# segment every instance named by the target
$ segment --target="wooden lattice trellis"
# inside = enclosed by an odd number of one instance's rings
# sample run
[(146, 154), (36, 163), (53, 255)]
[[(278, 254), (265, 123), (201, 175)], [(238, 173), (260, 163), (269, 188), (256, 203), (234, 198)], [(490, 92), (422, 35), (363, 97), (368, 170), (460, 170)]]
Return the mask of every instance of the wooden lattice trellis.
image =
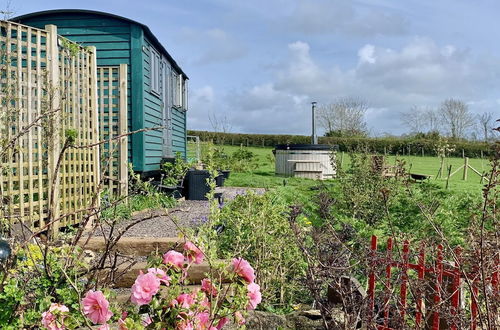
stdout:
[(94, 47), (82, 47), (58, 36), (56, 26), (48, 25), (42, 30), (1, 20), (0, 25), (0, 162), (0, 220), (6, 223), (23, 222), (38, 231), (46, 228), (48, 219), (52, 219), (54, 229), (80, 222), (91, 206), (98, 206), (98, 187), (100, 180), (98, 133), (96, 52)]
[(101, 141), (107, 141), (101, 150), (101, 164), (105, 179), (105, 183), (111, 194), (118, 196), (126, 196), (128, 189), (128, 164), (127, 125), (127, 64), (121, 64), (120, 66), (98, 67), (99, 109), (100, 137)]

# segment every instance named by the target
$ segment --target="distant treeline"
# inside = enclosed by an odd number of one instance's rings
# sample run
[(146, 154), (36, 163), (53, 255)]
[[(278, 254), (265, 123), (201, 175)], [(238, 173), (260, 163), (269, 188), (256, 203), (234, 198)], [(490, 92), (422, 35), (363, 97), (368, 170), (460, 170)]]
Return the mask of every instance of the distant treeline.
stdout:
[[(386, 137), (380, 138), (358, 137), (318, 137), (319, 143), (324, 144), (337, 145), (340, 151), (346, 152), (360, 150), (367, 150), (370, 152), (392, 155), (415, 155), (436, 156), (438, 147), (443, 145), (444, 140), (434, 139), (428, 139), (416, 137)], [(252, 134), (226, 133), (222, 133), (203, 131), (197, 131), (189, 130), (188, 135), (198, 136), (203, 141), (211, 141), (216, 144), (273, 147), (278, 144), (306, 144), (311, 142), (311, 136), (295, 135)], [(447, 153), (448, 156), (460, 157), (464, 156), (472, 158), (487, 157), (492, 154), (491, 144), (483, 142), (463, 141), (464, 140), (455, 141), (447, 139), (447, 142), (452, 150)]]

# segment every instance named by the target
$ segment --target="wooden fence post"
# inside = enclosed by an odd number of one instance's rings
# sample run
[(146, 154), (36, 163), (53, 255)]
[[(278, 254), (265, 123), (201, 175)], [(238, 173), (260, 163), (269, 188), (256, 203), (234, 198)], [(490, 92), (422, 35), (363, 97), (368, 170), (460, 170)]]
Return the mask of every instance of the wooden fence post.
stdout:
[(448, 172), (446, 182), (446, 189), (448, 189), (449, 185), (450, 175), (451, 177), (451, 171), (452, 165), (449, 165), (448, 168)]
[[(122, 135), (126, 134), (128, 130), (128, 120), (127, 97), (127, 64), (120, 64), (120, 98), (119, 103), (120, 107), (119, 112), (119, 134)], [(120, 140), (119, 174), (120, 186), (120, 196), (126, 196), (128, 191), (128, 137), (124, 136)]]
[(468, 164), (468, 159), (469, 161), (468, 157), (465, 157), (464, 160), (464, 165), (463, 180), (467, 180), (467, 174), (469, 165)]
[[(60, 122), (62, 118), (61, 114), (60, 87), (59, 54), (57, 28), (55, 25), (46, 25), (45, 29), (47, 33), (47, 40), (46, 44), (47, 54), (47, 63), (49, 91), (50, 107), (49, 111), (55, 111), (51, 116), (50, 121), (52, 125), (48, 156), (48, 164), (49, 204), (49, 212), (52, 216), (46, 220), (53, 221), (59, 218), (60, 212), (60, 202), (59, 198), (60, 192), (60, 177), (57, 172), (57, 164), (61, 150)], [(52, 224), (52, 233), (57, 234), (60, 223), (57, 221)]]

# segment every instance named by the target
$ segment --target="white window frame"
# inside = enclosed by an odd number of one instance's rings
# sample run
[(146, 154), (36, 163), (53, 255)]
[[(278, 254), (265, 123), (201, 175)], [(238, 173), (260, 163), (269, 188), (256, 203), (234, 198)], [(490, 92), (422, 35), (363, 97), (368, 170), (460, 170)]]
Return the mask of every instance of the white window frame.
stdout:
[(150, 47), (150, 91), (155, 94), (160, 95), (161, 91), (160, 76), (161, 74), (160, 69), (161, 71), (161, 57), (160, 55), (154, 48)]

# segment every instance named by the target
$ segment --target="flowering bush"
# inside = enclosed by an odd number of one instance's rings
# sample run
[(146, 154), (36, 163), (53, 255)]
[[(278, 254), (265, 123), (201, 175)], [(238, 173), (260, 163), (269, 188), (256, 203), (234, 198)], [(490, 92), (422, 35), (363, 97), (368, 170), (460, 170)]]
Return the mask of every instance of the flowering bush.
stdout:
[[(255, 309), (262, 299), (259, 285), (255, 283), (255, 277), (254, 270), (248, 262), (241, 258), (234, 258), (230, 265), (223, 263), (210, 263), (212, 267), (206, 277), (201, 281), (201, 288), (190, 288), (187, 278), (188, 270), (192, 265), (201, 263), (205, 258), (203, 251), (192, 242), (187, 242), (184, 246), (184, 254), (172, 250), (165, 253), (162, 259), (151, 262), (151, 266), (146, 273), (141, 271), (131, 289), (131, 301), (133, 305), (121, 313), (119, 318), (113, 318), (113, 313), (110, 309), (110, 303), (101, 291), (88, 291), (80, 303), (82, 312), (92, 324), (99, 325), (100, 330), (109, 329), (109, 321), (117, 321), (120, 330), (145, 329), (149, 328), (160, 329), (186, 329), (215, 330), (220, 329), (232, 319), (234, 323), (241, 326), (245, 324), (245, 314), (247, 310)], [(42, 325), (49, 330), (60, 330), (70, 328), (65, 325), (66, 315), (70, 313), (66, 306), (54, 304), (42, 316)]]

